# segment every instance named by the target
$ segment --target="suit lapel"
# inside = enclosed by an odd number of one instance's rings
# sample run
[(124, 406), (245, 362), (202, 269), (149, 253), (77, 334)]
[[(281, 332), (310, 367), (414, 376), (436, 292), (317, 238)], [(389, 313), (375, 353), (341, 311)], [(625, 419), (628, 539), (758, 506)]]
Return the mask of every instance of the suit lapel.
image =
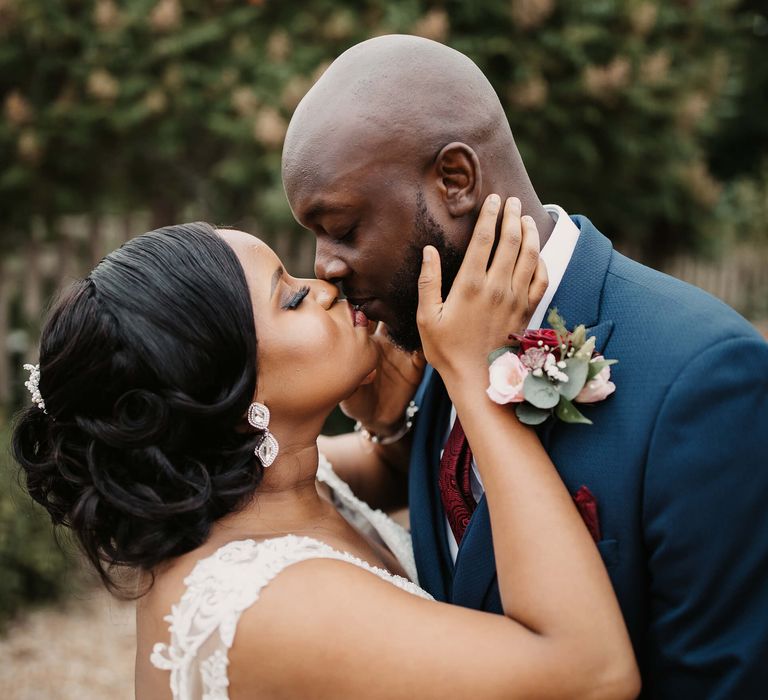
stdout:
[(596, 340), (595, 349), (597, 352), (602, 354), (607, 343), (613, 331), (614, 326), (614, 322), (610, 320), (606, 320), (587, 328), (587, 338), (594, 336)]
[(442, 503), (439, 492), (437, 473), (444, 435), (450, 413), (450, 405), (445, 388), (439, 376), (432, 368), (428, 366), (424, 381), (425, 389), (415, 430), (409, 477), (409, 497), (412, 537), (420, 584), (438, 600), (447, 601), (450, 595), (451, 572), (453, 567), (448, 546)]
[[(579, 239), (565, 274), (550, 306), (557, 308), (569, 328), (582, 323), (587, 326), (588, 335), (595, 335), (597, 351), (602, 351), (613, 330), (613, 321), (607, 320), (599, 321), (599, 312), (603, 289), (612, 253), (612, 246), (609, 240), (597, 231), (587, 218), (578, 216), (572, 218), (580, 230)], [(461, 543), (453, 575), (451, 602), (470, 608), (481, 609), (488, 607), (487, 595), (496, 578), (495, 559), (493, 554), (490, 518), (485, 496), (483, 496), (470, 521)], [(555, 422), (550, 420), (538, 430), (544, 448), (548, 450)]]
[(457, 557), (454, 573), (451, 602), (468, 608), (482, 609), (488, 589), (495, 579), (495, 559), (493, 553), (490, 518), (486, 498), (484, 494), (475, 510), (464, 534)]

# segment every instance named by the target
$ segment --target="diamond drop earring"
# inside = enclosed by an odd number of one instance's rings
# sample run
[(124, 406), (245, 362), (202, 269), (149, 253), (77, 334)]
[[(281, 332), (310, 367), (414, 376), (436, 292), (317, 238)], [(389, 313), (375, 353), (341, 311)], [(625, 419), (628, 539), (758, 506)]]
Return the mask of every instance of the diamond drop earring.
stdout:
[(276, 459), (279, 451), (279, 446), (275, 437), (268, 429), (270, 418), (270, 412), (266, 405), (254, 401), (249, 407), (247, 418), (250, 425), (257, 429), (265, 431), (261, 441), (254, 452), (265, 468), (270, 466)]

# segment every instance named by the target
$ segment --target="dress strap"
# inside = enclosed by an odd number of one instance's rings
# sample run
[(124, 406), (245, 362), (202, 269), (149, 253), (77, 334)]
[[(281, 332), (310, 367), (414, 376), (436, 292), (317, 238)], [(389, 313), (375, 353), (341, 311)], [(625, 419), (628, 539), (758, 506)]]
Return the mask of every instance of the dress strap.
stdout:
[(317, 476), (318, 480), (328, 485), (333, 491), (344, 507), (362, 517), (376, 531), (390, 551), (395, 555), (407, 575), (413, 582), (418, 583), (418, 576), (410, 533), (392, 519), (389, 515), (378, 509), (374, 509), (355, 495), (347, 483), (338, 476), (325, 456), (320, 454)]
[(232, 645), (238, 621), (243, 612), (257, 601), (263, 588), (288, 565), (314, 558), (338, 559), (359, 566), (409, 592), (428, 598), (428, 594), (411, 582), (312, 538), (289, 535), (258, 542), (251, 539), (231, 542), (218, 549), (213, 555), (199, 561), (184, 582), (187, 588), (178, 604), (174, 605), (165, 620), (169, 623), (170, 644), (156, 643), (151, 654), (151, 663), (157, 668), (170, 671), (170, 685), (174, 700), (228, 700), (228, 652)]

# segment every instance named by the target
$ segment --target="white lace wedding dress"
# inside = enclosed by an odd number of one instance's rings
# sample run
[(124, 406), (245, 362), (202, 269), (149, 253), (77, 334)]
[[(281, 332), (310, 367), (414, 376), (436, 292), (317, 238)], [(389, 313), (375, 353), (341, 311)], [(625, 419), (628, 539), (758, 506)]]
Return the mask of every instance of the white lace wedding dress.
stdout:
[(404, 590), (418, 596), (431, 599), (430, 595), (416, 584), (417, 575), (410, 534), (381, 511), (373, 509), (354, 495), (348, 485), (333, 472), (330, 464), (321, 454), (317, 479), (330, 486), (336, 507), (345, 518), (360, 531), (386, 545), (399, 562), (411, 580), (393, 574), (312, 538), (289, 535), (258, 542), (251, 540), (233, 541), (221, 547), (212, 555), (199, 561), (185, 581), (187, 588), (180, 601), (165, 619), (170, 623), (170, 644), (159, 643), (154, 646), (150, 661), (155, 667), (170, 671), (170, 684), (174, 700), (228, 700), (228, 652), (231, 647), (240, 615), (258, 600), (262, 589), (285, 568), (294, 563), (313, 558), (337, 559), (358, 566)]

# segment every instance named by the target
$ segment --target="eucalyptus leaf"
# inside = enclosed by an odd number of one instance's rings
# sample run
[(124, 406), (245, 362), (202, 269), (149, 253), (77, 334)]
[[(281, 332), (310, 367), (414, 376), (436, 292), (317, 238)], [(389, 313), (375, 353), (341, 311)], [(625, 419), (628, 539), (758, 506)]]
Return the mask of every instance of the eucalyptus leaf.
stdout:
[(516, 409), (516, 415), (521, 422), (527, 425), (538, 425), (547, 420), (551, 414), (551, 410), (545, 410), (537, 408), (527, 403), (518, 403)]
[(608, 366), (607, 362), (603, 360), (596, 360), (588, 363), (589, 367), (588, 372), (587, 381), (589, 381), (596, 377), (604, 368)]
[(585, 359), (574, 357), (565, 361), (566, 367), (563, 371), (568, 375), (569, 381), (560, 384), (559, 389), (560, 395), (567, 400), (572, 400), (576, 397), (583, 387), (587, 380), (588, 373), (590, 369), (590, 363)]
[(606, 367), (616, 364), (619, 361), (615, 360), (610, 360), (600, 359), (589, 362), (589, 372), (587, 377), (587, 381), (591, 380), (595, 377)]
[(488, 365), (492, 364), (494, 361), (508, 352), (514, 352), (517, 348), (514, 346), (502, 346), (492, 351), (488, 356)]
[(596, 340), (595, 336), (591, 336), (582, 346), (576, 353), (574, 357), (583, 359), (590, 360), (595, 349)]
[(523, 387), (525, 399), (534, 406), (541, 409), (550, 409), (556, 406), (561, 398), (557, 388), (545, 377), (537, 377), (532, 374), (528, 374), (524, 381)]
[(562, 397), (555, 410), (555, 415), (561, 420), (566, 423), (583, 424), (591, 425), (592, 421), (588, 419), (568, 400)]

